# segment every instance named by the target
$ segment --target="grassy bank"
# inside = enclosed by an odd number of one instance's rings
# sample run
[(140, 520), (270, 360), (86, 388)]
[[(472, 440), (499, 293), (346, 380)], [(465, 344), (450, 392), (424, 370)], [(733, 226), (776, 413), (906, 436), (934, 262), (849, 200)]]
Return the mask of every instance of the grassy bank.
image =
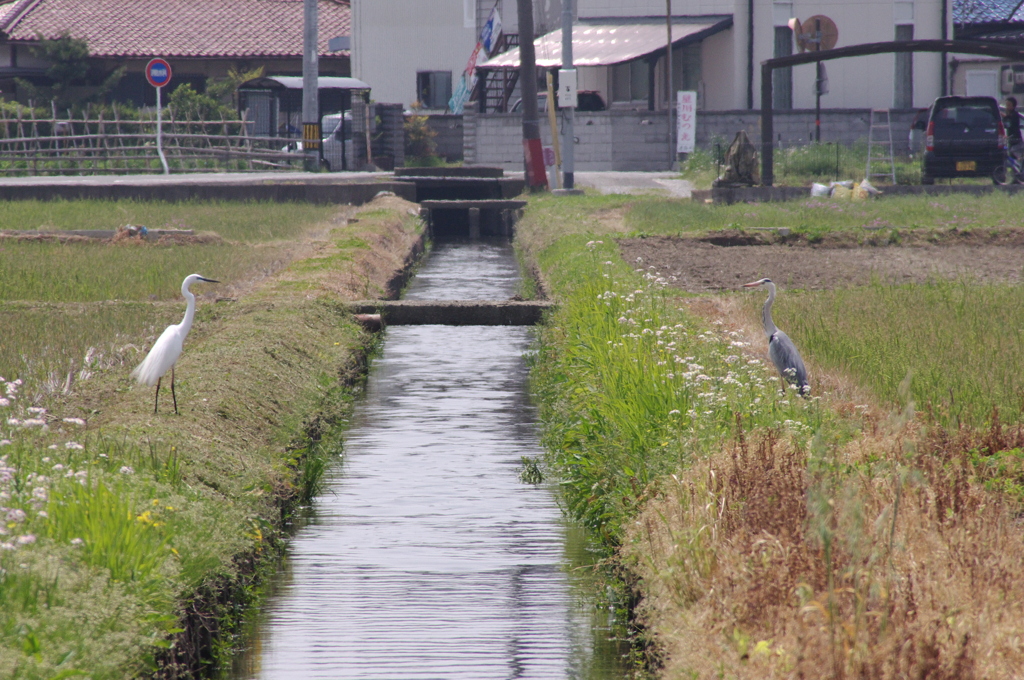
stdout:
[(531, 229), (522, 242), (532, 251), (538, 251), (561, 236), (584, 231), (589, 234), (668, 235), (700, 233), (715, 230), (771, 230), (784, 227), (813, 241), (823, 239), (833, 232), (853, 232), (863, 239), (887, 236), (897, 243), (908, 229), (976, 231), (1020, 227), (1020, 198), (999, 192), (980, 197), (960, 195), (936, 196), (904, 196), (857, 202), (810, 199), (780, 203), (717, 205), (666, 198), (618, 195), (565, 197), (539, 196), (531, 199), (531, 206), (539, 207), (551, 222), (540, 229)]
[[(76, 677), (115, 678), (199, 670), (212, 664), (229, 638), (261, 556), (273, 553), (284, 521), (295, 505), (310, 497), (327, 460), (340, 452), (336, 434), (358, 382), (369, 336), (352, 323), (338, 300), (385, 289), (419, 238), (420, 223), (398, 199), (382, 199), (349, 223), (345, 208), (328, 209), (292, 232), (299, 244), (280, 244), (276, 275), (253, 285), (259, 265), (226, 279), (226, 286), (243, 292), (231, 300), (200, 299), (197, 320), (177, 368), (178, 417), (164, 393), (159, 415), (153, 415), (153, 389), (134, 386), (127, 373), (168, 319), (180, 319), (183, 303), (107, 305), (113, 312), (97, 321), (89, 318), (103, 305), (80, 305), (81, 323), (60, 324), (46, 311), (63, 311), (65, 302), (8, 304), (7, 314), (25, 313), (50, 334), (40, 349), (70, 345), (84, 326), (92, 329), (93, 348), (115, 347), (100, 363), (75, 369), (69, 389), (38, 390), (29, 379), (4, 374), (3, 441), (0, 450), (0, 502), (6, 515), (0, 549), (0, 676), (22, 678)], [(127, 250), (115, 244), (106, 247), (125, 256), (158, 249), (182, 249), (181, 267), (189, 265), (188, 250), (208, 247), (139, 245)], [(80, 257), (93, 258), (93, 250), (81, 249)], [(20, 366), (32, 365), (31, 353)]]
[[(533, 199), (519, 231), (519, 246), (538, 263), (548, 290), (561, 302), (544, 333), (532, 375), (539, 397), (551, 472), (562, 482), (569, 512), (598, 532), (643, 599), (636, 612), (649, 640), (649, 668), (664, 677), (729, 678), (957, 678), (1012, 677), (1024, 656), (1015, 641), (1024, 631), (1021, 586), (1013, 573), (1024, 552), (1019, 526), (1022, 434), (1014, 370), (1020, 346), (1014, 289), (956, 284), (872, 288), (787, 296), (776, 317), (800, 344), (814, 371), (829, 366), (867, 395), (867, 403), (850, 400), (855, 388), (816, 393), (810, 401), (781, 393), (763, 359), (763, 336), (747, 335), (763, 298), (740, 305), (743, 318), (714, 322), (691, 312), (690, 297), (666, 291), (661, 273), (625, 266), (612, 238), (639, 228), (665, 234), (727, 226), (740, 210), (747, 224), (775, 218), (774, 226), (796, 226), (810, 206), (694, 206), (656, 199), (610, 198), (551, 199)], [(889, 218), (906, 209), (920, 215), (963, 209), (946, 203), (887, 201), (865, 207)], [(971, 218), (996, 226), (1013, 204), (997, 196), (978, 201)], [(994, 404), (1007, 414), (1002, 423), (986, 421)]]

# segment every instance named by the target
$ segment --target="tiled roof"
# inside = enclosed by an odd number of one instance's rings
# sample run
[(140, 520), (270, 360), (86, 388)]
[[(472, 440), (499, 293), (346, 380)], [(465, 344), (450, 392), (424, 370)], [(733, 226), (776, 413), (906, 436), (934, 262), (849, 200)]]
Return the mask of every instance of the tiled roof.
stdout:
[[(14, 41), (36, 41), (38, 33), (50, 39), (67, 30), (74, 37), (87, 40), (92, 56), (129, 57), (302, 57), (303, 0), (18, 0), (0, 7), (0, 31)], [(326, 55), (329, 38), (351, 35), (351, 7), (346, 0), (318, 0), (319, 54)]]
[(957, 24), (973, 24), (1011, 21), (1015, 11), (1020, 10), (1021, 0), (953, 0), (953, 21)]

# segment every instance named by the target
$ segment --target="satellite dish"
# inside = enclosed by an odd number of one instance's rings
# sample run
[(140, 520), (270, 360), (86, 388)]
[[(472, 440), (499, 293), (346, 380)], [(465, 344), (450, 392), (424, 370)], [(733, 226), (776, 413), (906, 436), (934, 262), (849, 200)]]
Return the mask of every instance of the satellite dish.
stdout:
[(838, 30), (835, 22), (825, 15), (815, 15), (802, 22), (796, 19), (790, 19), (789, 24), (794, 33), (797, 45), (801, 52), (808, 51), (830, 50), (834, 48), (838, 39)]

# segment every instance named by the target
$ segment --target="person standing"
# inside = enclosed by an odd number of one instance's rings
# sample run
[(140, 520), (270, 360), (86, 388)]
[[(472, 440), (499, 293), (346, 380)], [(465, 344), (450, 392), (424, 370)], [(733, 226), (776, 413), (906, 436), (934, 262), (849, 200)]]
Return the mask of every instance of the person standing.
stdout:
[(1017, 99), (1011, 96), (1006, 98), (1005, 103), (1005, 112), (1003, 116), (1003, 120), (1007, 141), (1007, 149), (1015, 158), (1020, 159), (1024, 150), (1024, 140), (1022, 140), (1020, 117), (1017, 111)]

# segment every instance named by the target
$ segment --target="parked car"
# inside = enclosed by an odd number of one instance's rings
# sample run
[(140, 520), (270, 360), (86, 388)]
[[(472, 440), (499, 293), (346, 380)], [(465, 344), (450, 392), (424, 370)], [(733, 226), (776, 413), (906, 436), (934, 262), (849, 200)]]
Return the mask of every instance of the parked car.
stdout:
[[(577, 92), (577, 106), (575, 110), (579, 112), (587, 112), (602, 111), (606, 110), (606, 104), (598, 91), (592, 91), (582, 90)], [(547, 113), (547, 92), (538, 92), (538, 113)], [(517, 99), (510, 109), (511, 114), (521, 111), (522, 107), (522, 99)]]
[(1003, 183), (1005, 170), (1005, 132), (996, 99), (992, 97), (944, 96), (934, 101), (926, 118), (920, 118), (914, 127), (925, 130), (925, 149), (922, 159), (921, 184), (934, 184), (935, 178), (972, 177), (992, 177), (994, 182)]

